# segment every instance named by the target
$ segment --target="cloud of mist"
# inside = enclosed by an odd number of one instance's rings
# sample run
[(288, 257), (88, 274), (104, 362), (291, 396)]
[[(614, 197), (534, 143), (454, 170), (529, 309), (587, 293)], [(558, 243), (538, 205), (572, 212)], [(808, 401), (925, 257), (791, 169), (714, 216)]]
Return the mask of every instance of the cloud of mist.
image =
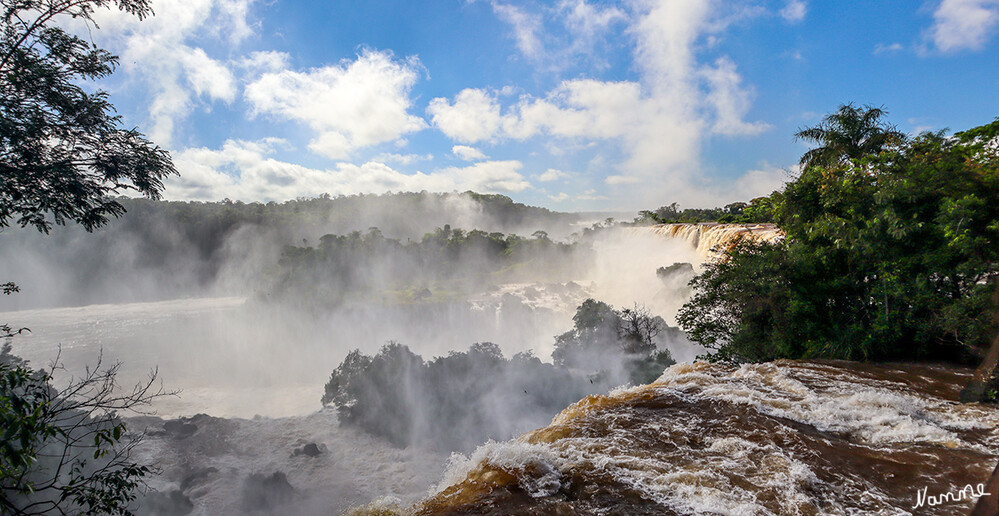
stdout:
[[(292, 422), (319, 409), (323, 385), (352, 349), (372, 357), (390, 340), (404, 344), (427, 365), (420, 375), (385, 377), (412, 387), (420, 376), (424, 390), (412, 388), (409, 403), (413, 427), (405, 432), (407, 444), (426, 446), (435, 438), (431, 421), (453, 421), (454, 439), (440, 441), (441, 448), (468, 450), (488, 437), (503, 438), (543, 425), (570, 401), (629, 382), (627, 362), (615, 354), (603, 357), (597, 367), (558, 372), (550, 362), (556, 336), (573, 327), (572, 314), (583, 299), (593, 297), (625, 309), (640, 305), (674, 325), (673, 316), (686, 295), (684, 280), (660, 278), (655, 271), (681, 261), (697, 265), (700, 260), (688, 243), (669, 239), (638, 228), (608, 228), (579, 236), (578, 258), (559, 270), (562, 276), (533, 281), (541, 256), (527, 257), (526, 266), (486, 276), (487, 253), (472, 251), (455, 262), (451, 276), (469, 276), (475, 288), (449, 293), (427, 283), (431, 298), (421, 299), (419, 288), (397, 293), (404, 298), (359, 297), (348, 303), (303, 309), (302, 299), (280, 300), (260, 296), (279, 267), (284, 246), (309, 247), (320, 245), (323, 234), (343, 235), (377, 226), (387, 239), (416, 240), (444, 226), (521, 234), (530, 239), (536, 229), (562, 240), (579, 227), (580, 217), (526, 210), (499, 202), (502, 209), (469, 195), (402, 194), (310, 200), (280, 205), (153, 203), (135, 200), (126, 216), (93, 235), (76, 228), (59, 228), (48, 237), (12, 228), (0, 234), (0, 278), (20, 283), (23, 293), (6, 299), (0, 310), (36, 308), (2, 314), (5, 322), (34, 330), (14, 340), (14, 351), (38, 365), (47, 364), (61, 348), (67, 373), (79, 372), (102, 348), (107, 361), (123, 361), (119, 381), (126, 386), (157, 368), (166, 389), (182, 389), (181, 397), (164, 399), (154, 408), (169, 417), (205, 412), (221, 417), (288, 416)], [(251, 457), (231, 462), (239, 474), (199, 491), (183, 491), (199, 508), (219, 498), (236, 497), (249, 474), (283, 471), (296, 489), (305, 482), (285, 466), (265, 470)], [(390, 277), (421, 275), (420, 266), (382, 256), (359, 263), (337, 265), (355, 267), (379, 291)], [(494, 342), (507, 365), (463, 369), (459, 355), (476, 342)], [(666, 332), (660, 344), (678, 360), (688, 360), (698, 353), (680, 336)], [(169, 441), (150, 453), (169, 453)], [(248, 217), (256, 210), (274, 219)], [(195, 463), (209, 463), (208, 457), (196, 457)], [(168, 483), (164, 493), (180, 487)], [(510, 284), (520, 273), (525, 281)]]

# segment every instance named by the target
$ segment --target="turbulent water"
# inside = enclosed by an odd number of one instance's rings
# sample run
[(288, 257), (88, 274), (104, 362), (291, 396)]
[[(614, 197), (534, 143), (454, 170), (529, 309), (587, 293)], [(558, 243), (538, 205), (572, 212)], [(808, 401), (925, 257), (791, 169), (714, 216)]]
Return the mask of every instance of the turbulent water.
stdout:
[(423, 514), (929, 514), (966, 514), (975, 501), (966, 500), (916, 508), (919, 488), (934, 496), (986, 481), (999, 455), (999, 408), (955, 402), (971, 372), (945, 367), (902, 365), (875, 366), (841, 362), (782, 361), (735, 368), (700, 363), (675, 365), (650, 385), (616, 391), (607, 396), (591, 396), (567, 408), (547, 426), (509, 442), (485, 444), (467, 458), (455, 458), (434, 496), (405, 511)]
[(390, 340), (401, 342), (430, 358), (483, 341), (500, 342), (508, 356), (523, 350), (550, 347), (552, 336), (564, 330), (576, 305), (587, 296), (586, 288), (573, 283), (503, 286), (470, 299), (468, 303), (433, 303), (395, 306), (360, 306), (321, 316), (311, 316), (277, 306), (255, 303), (244, 298), (200, 298), (144, 303), (113, 304), (0, 313), (0, 321), (32, 330), (12, 339), (13, 352), (40, 368), (57, 359), (67, 371), (55, 377), (58, 382), (80, 374), (102, 354), (105, 365), (121, 361), (118, 383), (129, 386), (147, 379), (150, 372), (156, 370), (165, 390), (182, 392), (156, 401), (154, 408), (160, 416), (174, 417), (205, 413), (221, 417), (283, 417), (309, 414), (320, 408), (319, 398), (331, 372), (350, 350), (357, 348), (372, 354)]
[[(33, 330), (13, 340), (14, 352), (42, 368), (58, 355), (67, 369), (59, 377), (80, 373), (103, 350), (105, 362), (123, 361), (118, 380), (124, 386), (143, 380), (155, 366), (167, 390), (181, 389), (180, 395), (160, 399), (154, 407), (160, 417), (129, 418), (129, 429), (148, 433), (135, 459), (158, 464), (160, 474), (149, 482), (155, 491), (140, 501), (140, 514), (336, 514), (355, 506), (360, 513), (481, 514), (966, 514), (974, 502), (968, 499), (914, 509), (920, 488), (933, 497), (985, 481), (999, 458), (999, 408), (955, 402), (971, 371), (948, 367), (788, 361), (735, 367), (686, 362), (670, 368), (654, 383), (586, 398), (562, 411), (551, 423), (511, 441), (485, 443), (467, 457), (412, 448), (400, 449), (355, 429), (338, 426), (334, 410), (320, 410), (319, 397), (332, 369), (355, 347), (370, 355), (388, 340), (398, 340), (426, 357), (440, 356), (479, 341), (496, 341), (507, 356), (530, 348), (547, 359), (554, 336), (571, 327), (572, 311), (589, 296), (623, 307), (639, 302), (670, 320), (686, 294), (683, 277), (676, 286), (655, 274), (656, 269), (679, 261), (697, 265), (740, 238), (774, 241), (783, 235), (771, 225), (670, 224), (621, 232), (594, 245), (598, 256), (591, 275), (576, 282), (496, 285), (459, 303), (348, 307), (319, 317), (238, 298), (193, 299), (0, 313), (0, 321)], [(669, 350), (684, 362), (703, 351), (683, 342)]]
[(193, 514), (205, 516), (274, 515), (333, 515), (381, 496), (411, 502), (421, 497), (440, 475), (445, 462), (442, 455), (414, 448), (400, 449), (360, 431), (337, 426), (335, 411), (323, 410), (304, 416), (282, 418), (224, 419), (200, 415), (166, 422), (155, 418), (139, 418), (128, 420), (130, 427), (148, 432), (143, 445), (133, 456), (137, 461), (156, 464), (161, 472), (150, 480), (150, 487), (156, 491), (142, 500), (138, 512), (140, 516)]

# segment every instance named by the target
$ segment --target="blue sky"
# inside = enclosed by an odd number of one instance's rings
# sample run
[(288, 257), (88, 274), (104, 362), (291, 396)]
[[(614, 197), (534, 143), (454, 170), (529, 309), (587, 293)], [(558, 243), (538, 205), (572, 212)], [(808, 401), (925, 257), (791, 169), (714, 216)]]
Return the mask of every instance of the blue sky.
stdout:
[(558, 210), (638, 210), (677, 202), (683, 207), (716, 206), (769, 193), (789, 178), (806, 146), (792, 135), (848, 101), (886, 107), (891, 121), (905, 132), (969, 128), (999, 117), (999, 0), (840, 2), (808, 0), (553, 0), (548, 2), (504, 0), (355, 1), (153, 0), (156, 17), (140, 22), (118, 12), (100, 11), (94, 41), (122, 57), (117, 73), (102, 82), (125, 121), (171, 152), (181, 175), (167, 182), (166, 199), (270, 201), (306, 196), (422, 190), (502, 193), (522, 202)]

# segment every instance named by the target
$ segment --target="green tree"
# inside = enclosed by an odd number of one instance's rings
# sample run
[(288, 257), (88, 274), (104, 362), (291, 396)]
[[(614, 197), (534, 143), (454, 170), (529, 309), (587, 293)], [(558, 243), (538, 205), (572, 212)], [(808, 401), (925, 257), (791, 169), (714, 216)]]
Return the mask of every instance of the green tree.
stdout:
[(737, 362), (805, 357), (881, 360), (885, 359), (971, 361), (980, 359), (996, 330), (990, 296), (999, 273), (999, 161), (996, 150), (999, 121), (948, 138), (940, 133), (926, 133), (898, 147), (852, 161), (810, 165), (774, 199), (776, 221), (787, 237), (776, 243), (743, 242), (692, 282), (694, 296), (681, 310), (677, 319), (694, 341), (714, 351), (712, 358)]
[(121, 393), (115, 382), (119, 364), (103, 367), (99, 359), (96, 366), (61, 391), (51, 386), (52, 370), (33, 370), (22, 360), (10, 354), (10, 346), (7, 342), (0, 351), (0, 426), (3, 430), (0, 448), (0, 513), (16, 515), (67, 514), (131, 514), (129, 506), (152, 467), (135, 463), (129, 455), (142, 439), (142, 435), (126, 433), (126, 428), (118, 414), (123, 411), (136, 411), (164, 393), (153, 388), (155, 375), (129, 392)]
[[(123, 129), (105, 91), (87, 92), (80, 83), (110, 75), (118, 58), (56, 25), (72, 19), (93, 27), (95, 9), (115, 7), (141, 19), (153, 13), (148, 0), (4, 0), (0, 14), (0, 204), (0, 229), (14, 222), (48, 233), (54, 224), (79, 223), (89, 231), (124, 212), (123, 206), (110, 196), (133, 190), (153, 198), (158, 197), (165, 177), (175, 171), (168, 154), (134, 130)], [(137, 436), (127, 436), (117, 413), (141, 407), (161, 393), (150, 391), (154, 379), (130, 392), (119, 392), (115, 382), (118, 366), (96, 366), (62, 392), (51, 387), (52, 371), (35, 370), (11, 354), (8, 341), (0, 354), (0, 510), (5, 514), (131, 514), (128, 507), (149, 468), (130, 461), (129, 453), (138, 442)], [(20, 331), (0, 324), (1, 336), (8, 339)], [(17, 291), (15, 284), (3, 284), (4, 295)]]
[(824, 117), (819, 125), (799, 130), (795, 135), (795, 139), (808, 141), (821, 145), (803, 154), (800, 164), (804, 167), (816, 165), (830, 166), (867, 156), (874, 155), (884, 150), (904, 143), (906, 137), (893, 126), (882, 121), (882, 117), (887, 114), (883, 109), (869, 106), (858, 107), (851, 103), (839, 107), (837, 111)]
[(113, 72), (118, 60), (114, 55), (57, 26), (59, 20), (74, 20), (94, 26), (93, 14), (96, 9), (116, 7), (141, 19), (153, 13), (148, 0), (20, 0), (3, 2), (0, 41), (0, 227), (6, 227), (13, 218), (22, 227), (30, 225), (46, 233), (55, 224), (75, 221), (90, 230), (123, 213), (125, 208), (111, 196), (131, 190), (156, 198), (163, 187), (162, 180), (175, 171), (167, 152), (151, 143), (135, 129), (124, 129), (105, 91), (87, 93), (80, 82), (106, 77)]
[(592, 371), (602, 371), (609, 365), (619, 362), (623, 365), (629, 380), (637, 384), (653, 380), (661, 374), (664, 368), (675, 363), (667, 350), (657, 350), (656, 338), (669, 328), (662, 318), (651, 314), (645, 307), (637, 306), (616, 311), (608, 304), (588, 298), (578, 308), (573, 318), (574, 328), (557, 336), (552, 355), (554, 365)]

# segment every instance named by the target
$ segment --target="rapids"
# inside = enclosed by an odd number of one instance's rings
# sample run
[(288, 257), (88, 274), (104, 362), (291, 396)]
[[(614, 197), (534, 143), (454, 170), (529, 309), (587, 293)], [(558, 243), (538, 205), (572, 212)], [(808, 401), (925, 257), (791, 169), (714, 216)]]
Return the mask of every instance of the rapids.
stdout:
[(561, 412), (550, 425), (507, 442), (484, 444), (468, 457), (454, 456), (436, 493), (414, 507), (397, 511), (429, 515), (454, 514), (885, 514), (968, 514), (974, 498), (918, 507), (917, 491), (925, 488), (930, 496), (961, 491), (965, 486), (986, 482), (999, 456), (999, 407), (956, 403), (959, 390), (970, 376), (970, 371), (948, 367), (916, 365), (868, 365), (843, 362), (781, 361), (735, 368), (704, 363), (673, 365), (655, 383), (585, 398)]
[[(77, 374), (103, 350), (105, 362), (123, 361), (118, 382), (128, 387), (156, 366), (167, 390), (182, 389), (180, 396), (161, 399), (153, 408), (160, 417), (129, 418), (129, 429), (148, 433), (136, 459), (158, 464), (160, 474), (149, 481), (155, 491), (142, 501), (139, 514), (335, 514), (354, 506), (359, 514), (844, 514), (968, 514), (972, 498), (916, 508), (920, 489), (934, 497), (986, 481), (999, 456), (999, 407), (957, 403), (957, 395), (972, 372), (948, 366), (790, 361), (732, 367), (702, 363), (673, 365), (653, 384), (618, 389), (605, 396), (589, 396), (563, 410), (550, 424), (510, 441), (485, 443), (469, 455), (444, 455), (414, 448), (400, 449), (356, 429), (338, 426), (334, 410), (318, 410), (322, 384), (350, 348), (372, 353), (388, 339), (398, 339), (428, 357), (494, 338), (508, 355), (530, 348), (547, 357), (553, 336), (569, 327), (573, 306), (590, 296), (624, 307), (638, 301), (671, 319), (685, 294), (656, 278), (655, 268), (678, 261), (698, 265), (741, 238), (775, 241), (783, 234), (769, 225), (670, 224), (619, 232), (599, 244), (593, 277), (562, 284), (506, 284), (470, 296), (465, 304), (363, 307), (317, 319), (235, 298), (194, 299), (0, 313), (0, 321), (34, 330), (13, 340), (14, 352), (42, 368), (58, 355), (69, 374)], [(689, 360), (700, 351), (686, 342), (670, 348), (677, 360)]]

